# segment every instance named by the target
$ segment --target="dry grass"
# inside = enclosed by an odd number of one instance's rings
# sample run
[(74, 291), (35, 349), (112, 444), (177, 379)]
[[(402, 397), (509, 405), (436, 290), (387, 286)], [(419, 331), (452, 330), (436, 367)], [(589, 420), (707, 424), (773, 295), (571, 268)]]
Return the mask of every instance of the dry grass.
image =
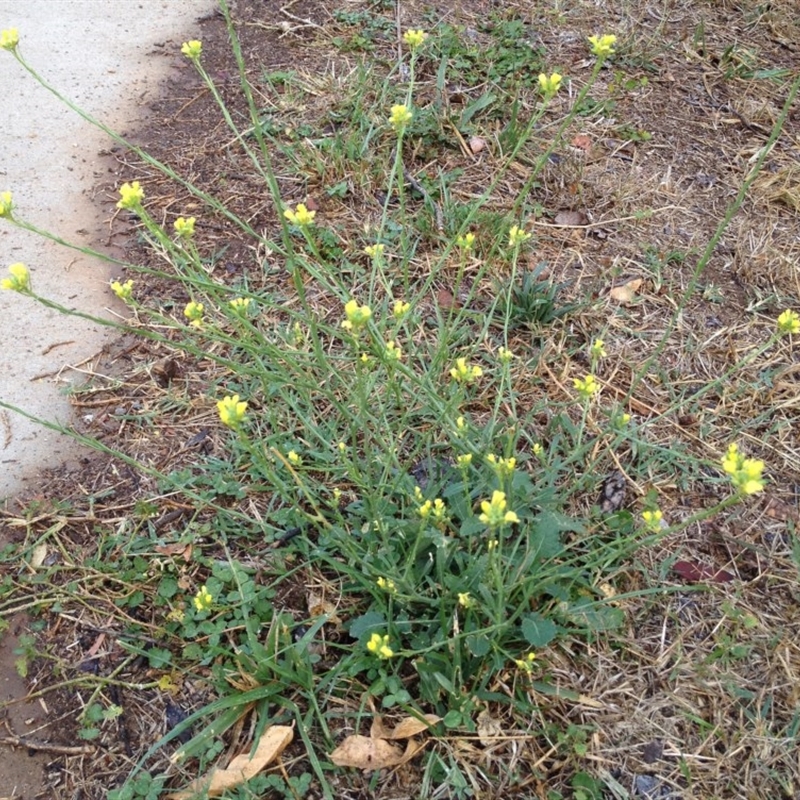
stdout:
[[(657, 8), (622, 2), (543, 7), (463, 1), (443, 11), (442, 22), (467, 27), (483, 46), (488, 12), (523, 21), (532, 45), (544, 47), (547, 62), (574, 79), (573, 93), (587, 71), (585, 35), (616, 31), (621, 46), (591, 95), (604, 108), (576, 118), (537, 184), (527, 186), (538, 147), (544, 150), (572, 99), (560, 97), (524, 155), (504, 177), (486, 205), (486, 226), (516, 204), (537, 215), (530, 267), (544, 261), (553, 280), (569, 282), (564, 299), (583, 302), (581, 313), (554, 324), (514, 373), (521, 416), (546, 394), (554, 406), (571, 397), (572, 378), (587, 372), (586, 345), (600, 333), (610, 354), (599, 374), (606, 395), (633, 414), (649, 451), (598, 453), (595, 463), (623, 471), (630, 508), (649, 496), (674, 525), (719, 498), (695, 479), (697, 464), (718, 460), (731, 440), (768, 464), (769, 486), (765, 496), (660, 540), (609, 575), (627, 619), (625, 630), (583, 642), (560, 642), (540, 657), (544, 677), (566, 696), (529, 695), (532, 717), (489, 706), (483, 722), (494, 719), (499, 736), (447, 736), (428, 745), (461, 767), (479, 797), (547, 797), (547, 790), (569, 793), (573, 774), (581, 771), (605, 782), (605, 797), (800, 798), (800, 632), (797, 522), (800, 479), (798, 356), (786, 339), (753, 362), (747, 358), (772, 333), (777, 312), (798, 305), (800, 119), (795, 107), (755, 183), (700, 276), (694, 268), (777, 121), (798, 56), (796, 10), (788, 0), (757, 7), (744, 2), (666, 3)], [(199, 511), (185, 497), (161, 490), (157, 472), (198, 468), (198, 454), (222, 451), (208, 389), (221, 379), (212, 362), (178, 357), (168, 348), (130, 340), (112, 349), (75, 402), (79, 429), (127, 455), (129, 461), (99, 455), (78, 474), (53, 476), (37, 496), (10, 504), (4, 516), (11, 541), (30, 544), (47, 535), (61, 566), (57, 585), (42, 587), (8, 561), (2, 615), (35, 607), (43, 620), (30, 690), (35, 694), (76, 675), (96, 656), (104, 664), (118, 663), (116, 636), (131, 620), (158, 640), (157, 616), (130, 619), (118, 601), (138, 587), (79, 570), (111, 532), (146, 502), (155, 531), (178, 543), (188, 526), (200, 529), (213, 504)], [(303, 163), (300, 171), (278, 156), (276, 167), (287, 200), (314, 199), (352, 257), (364, 245), (364, 222), (377, 222), (383, 178), (372, 163), (327, 162), (315, 169), (301, 126), (317, 127), (355, 79), (361, 54), (338, 51), (332, 42), (354, 31), (332, 20), (334, 6), (354, 12), (370, 4), (337, 3), (324, 10), (311, 3), (268, 4), (273, 16), (244, 1), (237, 12), (252, 74), (291, 67), (297, 76), (279, 97), (263, 95)], [(165, 94), (153, 128), (140, 134), (147, 149), (214, 193), (258, 230), (275, 230), (273, 206), (234, 148), (194, 77), (184, 77)], [(182, 678), (172, 698), (154, 688), (155, 674), (142, 669), (115, 690), (126, 713), (92, 756), (66, 756), (52, 797), (98, 797), (163, 733), (168, 704), (195, 709), (210, 700), (205, 668)], [(445, 213), (483, 193), (501, 162), (505, 117), (478, 124), (488, 149), (473, 156), (461, 138), (422, 146), (405, 159), (419, 180), (461, 170), (449, 184)], [(251, 289), (286, 294), (286, 324), (297, 303), (274, 255), (245, 248), (221, 219), (206, 225), (202, 251), (219, 255), (214, 274), (232, 281), (255, 262), (268, 268), (249, 275)], [(502, 274), (482, 273), (474, 262), (454, 297), (446, 280), (430, 287), (430, 308), (470, 303), (478, 314), (487, 310)], [(147, 182), (149, 212), (166, 220), (194, 209), (162, 176), (120, 153), (125, 179)], [(421, 776), (412, 763), (377, 782), (343, 777), (340, 797), (419, 797)], [(209, 21), (203, 38), (211, 72), (234, 107), (236, 79), (218, 21)], [(178, 317), (188, 298), (170, 279), (150, 276), (143, 299)], [(687, 583), (671, 569), (678, 560), (732, 573), (730, 582)], [(595, 502), (599, 475), (579, 479), (571, 511), (584, 512)], [(43, 696), (61, 720), (77, 710), (75, 696), (65, 686)], [(238, 555), (259, 567), (274, 561), (274, 551), (245, 539)], [(323, 579), (308, 568), (284, 603), (305, 615), (304, 585)], [(309, 299), (323, 318), (338, 315), (339, 300), (309, 286)], [(419, 105), (437, 100), (436, 63), (421, 71)], [(267, 501), (249, 499), (235, 509), (243, 520), (269, 517)], [(635, 278), (643, 281), (630, 304), (616, 303), (608, 291)], [(400, 9), (402, 28), (422, 24), (427, 7), (411, 2)], [(411, 274), (424, 281), (430, 248), (424, 240), (410, 262)], [(590, 224), (559, 227), (552, 220), (559, 211), (582, 212)], [(516, 85), (520, 119), (531, 112), (536, 91)], [(373, 58), (391, 63), (396, 42), (378, 37)], [(131, 260), (164, 271), (157, 257), (131, 244)], [(530, 332), (523, 327), (508, 344), (514, 351), (530, 348)], [(482, 87), (447, 86), (453, 105), (466, 90), (473, 101)], [(287, 769), (303, 770), (303, 748), (287, 751)], [(500, 673), (492, 690), (509, 695), (515, 676)], [(528, 433), (530, 441), (545, 437), (550, 419), (541, 418)], [(324, 192), (344, 179), (352, 188), (344, 199)], [(194, 567), (189, 557), (178, 572), (190, 584)], [(645, 375), (641, 369), (657, 346), (661, 349)], [(488, 398), (479, 398), (473, 412), (478, 419)]]

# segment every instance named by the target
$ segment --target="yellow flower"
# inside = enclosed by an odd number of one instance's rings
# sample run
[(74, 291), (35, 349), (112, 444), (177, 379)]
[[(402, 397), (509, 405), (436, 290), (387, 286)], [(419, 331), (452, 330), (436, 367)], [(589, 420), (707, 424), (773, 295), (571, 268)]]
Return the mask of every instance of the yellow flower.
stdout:
[[(427, 519), (430, 515), (433, 508), (433, 504), (431, 500), (426, 500), (423, 504), (418, 507), (418, 512), (422, 519)], [(417, 489), (420, 487), (416, 487)]]
[(119, 299), (127, 303), (132, 297), (132, 292), (134, 283), (132, 279), (128, 279), (123, 283), (116, 281), (111, 282), (110, 288)]
[(764, 489), (763, 471), (765, 466), (764, 461), (746, 458), (739, 453), (737, 444), (731, 443), (728, 448), (726, 453), (721, 462), (723, 470), (730, 475), (733, 485), (741, 493), (746, 495), (755, 494)]
[(393, 309), (393, 314), (396, 319), (400, 319), (404, 317), (409, 311), (411, 307), (409, 303), (401, 300), (397, 300), (394, 304)]
[(653, 532), (658, 532), (662, 529), (663, 512), (659, 509), (652, 510), (647, 510), (642, 512), (642, 517), (646, 527)]
[(2, 279), (0, 286), (4, 289), (20, 292), (26, 292), (30, 290), (30, 275), (27, 267), (23, 264), (18, 262), (7, 267), (11, 277)]
[(387, 361), (391, 361), (398, 362), (402, 360), (403, 356), (402, 348), (393, 341), (389, 341), (386, 345), (384, 353)]
[(13, 206), (12, 193), (7, 191), (0, 194), (0, 218), (12, 218)]
[(439, 498), (435, 498), (433, 505), (433, 517), (438, 521), (443, 521), (446, 517), (446, 506), (444, 502)]
[(470, 365), (465, 358), (457, 358), (454, 366), (450, 371), (450, 375), (457, 383), (471, 383), (483, 375), (482, 367)]
[(536, 656), (533, 651), (529, 651), (522, 659), (515, 659), (515, 663), (518, 669), (530, 675), (532, 672)]
[(353, 332), (358, 332), (368, 321), (372, 315), (372, 311), (368, 305), (359, 306), (356, 300), (352, 299), (345, 304), (344, 310), (346, 319), (342, 323), (342, 327)]
[(427, 33), (420, 29), (408, 29), (403, 35), (403, 40), (412, 52), (418, 49), (428, 37)]
[(553, 73), (549, 76), (543, 73), (538, 76), (539, 85), (541, 90), (546, 97), (552, 97), (558, 90), (562, 81), (562, 76), (558, 73)]
[(14, 28), (11, 28), (0, 31), (0, 48), (10, 51), (15, 50), (19, 42), (19, 36), (18, 29)]
[(490, 527), (494, 527), (504, 524), (519, 523), (519, 518), (513, 511), (507, 510), (507, 504), (505, 492), (494, 490), (491, 501), (482, 501), (481, 506), (482, 513), (479, 516), (479, 520)]
[(499, 539), (493, 538), (487, 542), (487, 550), (490, 552), (494, 551), (499, 545)]
[(520, 245), (531, 238), (532, 234), (526, 232), (517, 225), (513, 225), (509, 231), (509, 246), (516, 247)]
[(509, 363), (514, 357), (513, 352), (509, 349), (501, 346), (498, 350), (498, 358), (501, 363)]
[(466, 469), (471, 463), (473, 459), (473, 455), (470, 453), (462, 454), (457, 457), (457, 466), (462, 469)]
[(590, 350), (590, 356), (593, 361), (596, 360), (607, 357), (607, 353), (604, 346), (604, 341), (598, 338), (591, 343)]
[(394, 651), (389, 646), (389, 635), (382, 635), (373, 632), (366, 646), (368, 651), (376, 655), (381, 659), (389, 659), (394, 655)]
[(251, 302), (251, 298), (243, 298), (239, 297), (234, 299), (229, 302), (230, 307), (235, 311), (242, 313), (246, 311), (249, 307)]
[(301, 456), (293, 449), (287, 453), (287, 458), (290, 463), (295, 466), (299, 466), (302, 462)]
[(468, 609), (475, 606), (475, 600), (471, 596), (469, 592), (465, 592), (463, 593), (458, 593), (458, 602), (461, 607)]
[(345, 442), (343, 441), (339, 441), (337, 446), (338, 446), (339, 451), (342, 453), (346, 452), (347, 446)]
[(459, 435), (465, 432), (467, 428), (467, 422), (463, 416), (459, 416), (456, 421), (456, 434)]
[[(782, 334), (796, 334), (800, 333), (800, 316), (794, 311), (787, 309), (780, 314), (777, 319), (777, 324), (778, 332)], [(4, 216), (1, 212), (0, 216)], [(0, 210), (3, 208), (0, 205)]]
[(174, 222), (174, 228), (179, 237), (186, 238), (187, 239), (194, 235), (195, 229), (196, 217), (190, 217), (188, 218), (180, 217)]
[(213, 603), (213, 597), (205, 585), (200, 587), (200, 588), (194, 598), (193, 602), (198, 612), (203, 612), (209, 610)]
[(409, 123), (411, 122), (413, 115), (406, 105), (399, 104), (392, 106), (389, 122), (393, 129), (400, 135), (402, 134)]
[(532, 453), (537, 456), (541, 456), (543, 452), (543, 446), (537, 442), (532, 445)]
[(393, 580), (383, 577), (379, 577), (376, 582), (378, 587), (382, 589), (388, 593), (393, 594), (396, 592), (396, 585)]
[(196, 62), (200, 58), (202, 51), (202, 42), (198, 40), (192, 40), (183, 43), (181, 49), (181, 53), (191, 60)]
[(183, 313), (190, 322), (190, 324), (196, 327), (200, 327), (202, 324), (204, 309), (204, 304), (191, 301), (186, 306)]
[(589, 36), (588, 40), (591, 46), (591, 52), (595, 55), (601, 58), (607, 57), (615, 52), (613, 46), (618, 38), (614, 35), (604, 35), (600, 36)]
[(384, 244), (378, 243), (380, 244), (371, 245), (364, 247), (364, 253), (370, 257), (376, 259), (380, 257), (384, 252), (385, 248)]
[(475, 233), (469, 232), (464, 235), (457, 237), (456, 242), (457, 246), (464, 251), (468, 251), (472, 249), (474, 245), (475, 241)]
[(305, 204), (299, 203), (294, 211), (289, 208), (285, 209), (283, 213), (285, 218), (292, 224), (302, 227), (310, 226), (313, 222), (317, 211), (309, 211)]
[(589, 374), (584, 379), (576, 378), (572, 380), (575, 388), (583, 399), (590, 399), (595, 394), (600, 391), (600, 386), (596, 379), (593, 375)]
[(231, 396), (227, 396), (216, 403), (221, 422), (228, 427), (235, 428), (245, 419), (248, 402), (240, 400), (239, 394)]
[(124, 183), (119, 190), (121, 198), (117, 204), (117, 208), (131, 210), (136, 210), (140, 208), (145, 195), (138, 180), (131, 183)]
[(487, 457), (487, 461), (491, 466), (496, 475), (501, 479), (512, 476), (516, 463), (516, 458), (499, 458), (493, 454), (489, 454)]

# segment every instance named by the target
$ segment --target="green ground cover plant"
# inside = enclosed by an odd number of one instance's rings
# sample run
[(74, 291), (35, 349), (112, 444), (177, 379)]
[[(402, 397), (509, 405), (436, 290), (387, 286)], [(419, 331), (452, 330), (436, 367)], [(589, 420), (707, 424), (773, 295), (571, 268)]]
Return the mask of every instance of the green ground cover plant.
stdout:
[[(587, 702), (584, 692), (558, 681), (556, 652), (615, 645), (629, 624), (625, 603), (649, 603), (670, 590), (647, 580), (641, 554), (753, 502), (767, 487), (769, 466), (742, 441), (749, 425), (769, 425), (771, 413), (704, 436), (701, 450), (656, 436), (636, 392), (650, 381), (665, 387), (657, 422), (698, 414), (709, 398), (746, 392), (751, 368), (769, 385), (779, 372), (767, 359), (792, 350), (800, 315), (782, 306), (745, 354), (688, 390), (662, 355), (703, 283), (707, 265), (782, 131), (800, 82), (787, 86), (783, 111), (680, 288), (671, 293), (669, 319), (620, 389), (606, 297), (582, 293), (536, 256), (537, 226), (546, 220), (572, 229), (587, 223), (547, 219), (534, 197), (583, 116), (609, 113), (609, 104), (592, 96), (608, 62), (624, 64), (632, 46), (603, 31), (585, 40), (586, 68), (579, 81), (548, 64), (546, 49), (521, 46), (522, 22), (499, 19), (484, 59), (461, 27), (428, 19), (430, 30), (406, 29), (395, 62), (365, 60), (335, 107), (293, 129), (262, 100), (271, 93), (299, 101), (308, 87), (291, 71), (251, 77), (227, 3), (220, 0), (245, 102), (234, 109), (204, 64), (203, 43), (193, 39), (182, 46), (227, 126), (231, 158), (262, 185), (266, 229), (210, 191), (113, 133), (154, 171), (183, 187), (187, 209), (168, 222), (149, 208), (148, 181), (132, 179), (119, 186), (118, 210), (135, 220), (139, 238), (161, 267), (124, 263), (111, 286), (129, 317), (109, 324), (195, 365), (201, 378), (190, 390), (167, 375), (157, 400), (123, 418), (131, 428), (149, 432), (200, 412), (217, 445), (212, 452), (163, 467), (88, 435), (69, 432), (148, 477), (152, 493), (108, 525), (96, 526), (97, 547), (79, 570), (72, 556), (23, 580), (42, 593), (31, 607), (43, 615), (101, 587), (123, 621), (116, 635), (125, 657), (93, 688), (79, 717), (81, 737), (96, 741), (123, 711), (108, 687), (173, 693), (189, 675), (201, 676), (208, 699), (135, 759), (109, 798), (206, 797), (211, 769), (225, 762), (226, 736), (252, 755), (273, 729), (291, 729), (293, 764), (226, 787), (222, 796), (344, 797), (347, 790), (380, 797), (382, 774), (415, 763), (415, 797), (487, 797), (500, 786), (534, 796), (535, 767), (476, 769), (452, 742), (503, 743), (504, 725), (491, 731), (486, 719), (506, 717), (522, 737), (543, 738), (571, 765), (563, 781), (548, 788), (547, 798), (608, 796), (616, 781), (586, 762), (593, 729), (546, 717), (546, 702)], [(464, 197), (458, 171), (411, 169), (458, 136), (468, 153), (481, 153), (489, 124), (497, 129), (495, 166), (483, 190)], [(731, 601), (709, 665), (747, 659), (751, 616)], [(343, 51), (371, 51), (392, 30), (376, 15), (361, 11), (337, 19), (361, 33), (333, 40)], [(206, 247), (201, 230), (213, 222), (233, 229), (250, 261), (246, 270), (227, 272), (224, 251)], [(688, 252), (644, 247), (643, 268), (660, 292), (673, 266), (691, 260)], [(656, 486), (664, 479), (707, 496), (691, 513), (670, 515)], [(40, 295), (25, 264), (10, 264), (2, 288), (70, 314)], [(455, 70), (487, 87), (457, 110), (442, 100)], [(181, 506), (183, 526), (168, 542), (156, 524), (164, 497)], [(7, 563), (59, 538), (58, 525), (2, 554)], [(694, 583), (723, 584), (722, 572), (673, 558)], [(42, 84), (14, 30), (5, 30), (0, 44)], [(0, 195), (0, 219), (33, 230), (9, 191)], [(375, 216), (354, 225), (353, 196), (367, 193), (378, 199)], [(413, 735), (374, 727), (380, 714), (407, 720)], [(524, 170), (514, 196), (499, 204), (497, 195), (516, 170)], [(139, 291), (148, 279), (170, 288), (154, 303)], [(615, 71), (615, 94), (647, 87)], [(134, 663), (146, 664), (149, 681), (136, 683), (124, 676)], [(19, 585), (8, 579), (2, 591), (16, 610)], [(370, 749), (355, 737), (371, 721)], [(21, 666), (38, 657), (27, 639)], [(327, 185), (325, 201), (305, 187)], [(644, 487), (630, 502), (627, 482)], [(753, 66), (740, 53), (735, 71)]]

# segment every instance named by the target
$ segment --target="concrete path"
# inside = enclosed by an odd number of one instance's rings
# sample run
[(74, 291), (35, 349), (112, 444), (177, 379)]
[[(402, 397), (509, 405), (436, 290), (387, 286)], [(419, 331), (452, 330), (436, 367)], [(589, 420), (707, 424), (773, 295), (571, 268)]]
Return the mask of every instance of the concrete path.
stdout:
[[(177, 62), (181, 42), (199, 36), (196, 18), (214, 9), (214, 0), (0, 0), (0, 29), (18, 28), (23, 57), (47, 80), (81, 107), (117, 130), (133, 128), (144, 115), (142, 106), (157, 96), (161, 79)], [(97, 154), (111, 142), (34, 82), (7, 51), (0, 51), (0, 91), (4, 111), (0, 134), (0, 192), (12, 191), (17, 215), (72, 242), (95, 245), (103, 228), (99, 203), (92, 203), (92, 190), (101, 175), (107, 179), (109, 166)], [(47, 419), (68, 423), (72, 412), (64, 392), (84, 378), (80, 367), (100, 349), (109, 334), (103, 327), (60, 315), (10, 291), (0, 292), (0, 399)], [(72, 308), (107, 317), (110, 309), (121, 310), (107, 288), (111, 273), (105, 264), (49, 243), (0, 221), (0, 274), (6, 275), (9, 264), (20, 261), (29, 267), (36, 292)], [(35, 485), (35, 476), (42, 467), (55, 466), (78, 453), (71, 439), (41, 428), (17, 414), (0, 411), (0, 499)]]

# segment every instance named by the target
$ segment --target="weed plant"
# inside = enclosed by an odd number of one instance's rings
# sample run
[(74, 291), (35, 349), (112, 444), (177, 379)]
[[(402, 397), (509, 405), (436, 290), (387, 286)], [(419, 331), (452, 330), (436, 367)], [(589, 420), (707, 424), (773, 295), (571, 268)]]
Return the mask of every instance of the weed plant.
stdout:
[[(489, 202), (498, 183), (519, 156), (532, 166), (527, 186), (533, 186), (577, 113), (586, 113), (590, 89), (615, 46), (614, 36), (592, 37), (593, 67), (543, 149), (532, 148), (532, 135), (569, 79), (535, 68), (541, 98), (528, 120), (519, 115), (501, 138), (504, 153), (495, 177), (482, 195), (462, 204), (450, 196), (445, 178), (413, 177), (408, 164), (412, 147), (446, 129), (448, 111), (437, 103), (417, 104), (415, 75), (421, 66), (438, 70), (441, 84), (454, 53), (471, 69), (481, 62), (471, 48), (458, 50), (456, 29), (444, 25), (441, 36), (406, 31), (403, 57), (390, 71), (364, 66), (349, 101), (353, 119), (320, 147), (310, 139), (282, 142), (253, 93), (226, 3), (221, 0), (250, 116), (235, 120), (203, 65), (202, 43), (190, 40), (182, 47), (215, 99), (242, 158), (260, 178), (274, 210), (272, 231), (256, 230), (203, 189), (107, 131), (193, 195), (207, 211), (167, 226), (148, 213), (147, 181), (122, 184), (118, 207), (137, 221), (141, 234), (167, 266), (156, 273), (191, 298), (178, 315), (150, 305), (136, 292), (142, 268), (132, 265), (111, 287), (129, 309), (131, 320), (112, 325), (209, 364), (213, 377), (204, 402), (224, 432), (225, 452), (164, 472), (110, 449), (193, 508), (183, 542), (196, 546), (189, 580), (169, 558), (155, 576), (146, 556), (160, 540), (144, 504), (105, 539), (102, 568), (129, 587), (117, 606), (131, 612), (149, 599), (162, 613), (157, 645), (142, 649), (131, 636), (122, 640), (131, 657), (145, 657), (165, 691), (178, 671), (207, 670), (219, 698), (161, 739), (112, 795), (116, 799), (158, 796), (166, 778), (149, 773), (147, 759), (204, 719), (205, 728), (182, 744), (174, 759), (201, 774), (221, 755), (221, 734), (254, 708), (259, 731), (275, 721), (295, 721), (311, 773), (259, 780), (254, 790), (300, 796), (313, 778), (325, 797), (337, 796), (329, 754), (345, 718), (352, 727), (378, 709), (439, 717), (430, 733), (475, 732), (478, 713), (490, 703), (512, 706), (515, 718), (537, 720), (537, 697), (571, 693), (552, 681), (547, 662), (548, 647), (608, 637), (625, 622), (614, 583), (633, 553), (666, 535), (714, 515), (764, 488), (764, 462), (747, 457), (730, 441), (708, 463), (661, 452), (647, 438), (647, 423), (628, 414), (629, 393), (613, 393), (603, 378), (608, 332), (597, 329), (586, 344), (565, 346), (564, 371), (550, 378), (564, 390), (559, 400), (539, 376), (542, 351), (589, 299), (563, 301), (544, 264), (529, 268), (535, 244), (529, 211), (519, 200), (502, 210)], [(631, 512), (614, 498), (614, 471), (623, 451), (642, 469), (682, 469), (694, 479), (731, 486), (718, 502), (671, 526), (651, 493)], [(328, 171), (331, 197), (345, 198), (352, 164), (362, 162), (361, 181), (384, 185), (379, 221), (347, 236), (300, 194), (286, 196), (273, 164), (279, 152), (300, 181), (311, 171)], [(221, 277), (196, 243), (205, 216), (226, 219), (252, 248), (280, 265), (278, 280)], [(422, 754), (422, 797), (444, 782), (468, 794), (469, 782), (443, 747)], [(312, 577), (326, 595), (302, 620), (284, 610), (285, 589)], [(514, 75), (525, 81), (534, 54), (499, 39), (494, 80)], [(25, 265), (13, 264), (2, 287), (70, 314), (36, 292)], [(82, 717), (84, 736), (91, 739), (115, 711), (98, 690)], [(787, 310), (773, 335), (746, 356), (747, 364), (800, 330), (798, 315)], [(480, 113), (494, 113), (494, 95), (484, 95), (460, 114), (464, 130)], [(25, 59), (15, 31), (3, 31), (3, 47), (49, 89)], [(30, 230), (8, 192), (1, 195), (0, 218)], [(242, 557), (242, 542), (265, 549), (270, 557), (257, 568)], [(698, 262), (698, 279), (711, 249)], [(177, 392), (173, 408), (187, 407)], [(572, 747), (585, 734), (568, 735)]]

